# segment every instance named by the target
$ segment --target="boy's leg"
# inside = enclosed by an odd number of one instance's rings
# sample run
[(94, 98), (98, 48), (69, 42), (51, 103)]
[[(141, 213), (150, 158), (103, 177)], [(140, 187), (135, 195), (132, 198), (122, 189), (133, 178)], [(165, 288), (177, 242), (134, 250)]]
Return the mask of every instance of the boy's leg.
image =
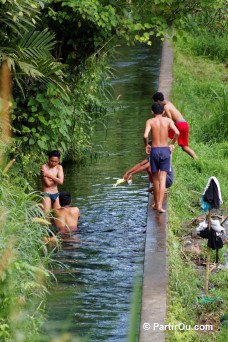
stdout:
[(153, 184), (153, 177), (152, 173), (150, 169), (150, 167), (149, 167), (146, 169), (149, 177), (150, 182)]
[(48, 196), (44, 196), (42, 202), (43, 210), (45, 214), (48, 214), (50, 212), (52, 205), (51, 200)]
[(159, 174), (159, 197), (158, 201), (157, 210), (162, 213), (162, 212), (166, 212), (165, 211), (162, 207), (163, 202), (166, 188), (166, 178), (167, 172), (165, 171), (160, 171)]
[(181, 123), (177, 123), (176, 125), (180, 132), (180, 134), (178, 138), (178, 145), (181, 147), (183, 151), (189, 154), (192, 158), (197, 159), (197, 157), (194, 151), (188, 146), (189, 144), (189, 126), (187, 122), (179, 122)]
[(157, 209), (158, 208), (159, 196), (159, 188), (160, 190), (159, 181), (159, 172), (154, 172), (156, 173), (152, 173), (153, 177), (153, 188), (154, 200), (154, 204), (152, 205), (153, 209)]
[(123, 177), (125, 181), (128, 181), (130, 174), (130, 172), (128, 171), (126, 172), (125, 173), (122, 177), (122, 179)]
[(192, 158), (197, 159), (197, 156), (194, 151), (190, 148), (188, 147), (190, 146), (181, 146), (183, 151), (189, 154)]
[(53, 209), (57, 209), (61, 207), (60, 205), (59, 198), (60, 197), (57, 197), (53, 204)]

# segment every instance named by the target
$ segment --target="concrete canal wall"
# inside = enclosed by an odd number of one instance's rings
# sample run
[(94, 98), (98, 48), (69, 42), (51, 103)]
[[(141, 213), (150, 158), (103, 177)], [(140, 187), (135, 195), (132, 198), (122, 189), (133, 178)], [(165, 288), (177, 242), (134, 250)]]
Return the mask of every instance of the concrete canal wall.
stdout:
[[(143, 281), (142, 304), (139, 341), (142, 342), (161, 342), (165, 341), (165, 333), (161, 329), (165, 324), (167, 300), (167, 243), (167, 229), (168, 213), (161, 214), (151, 208), (151, 206), (153, 199), (153, 195), (149, 195), (146, 234), (145, 252)], [(158, 91), (164, 93), (165, 98), (169, 99), (171, 91), (172, 77), (173, 54), (171, 45), (165, 40), (163, 44), (162, 55), (160, 69), (159, 84)], [(166, 195), (164, 206), (163, 206), (166, 210), (168, 200)]]

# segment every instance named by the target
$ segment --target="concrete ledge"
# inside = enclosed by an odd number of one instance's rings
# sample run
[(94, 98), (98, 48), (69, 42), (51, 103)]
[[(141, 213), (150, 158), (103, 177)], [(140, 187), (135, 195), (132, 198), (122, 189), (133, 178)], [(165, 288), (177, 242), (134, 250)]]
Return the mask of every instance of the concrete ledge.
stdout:
[[(147, 216), (146, 239), (145, 248), (144, 271), (142, 297), (142, 305), (140, 326), (139, 339), (140, 342), (161, 342), (165, 341), (165, 334), (164, 330), (160, 330), (156, 324), (164, 326), (165, 324), (167, 301), (167, 249), (166, 245), (167, 237), (167, 224), (168, 214), (166, 213), (161, 214), (151, 208), (153, 196), (149, 195), (148, 211)], [(158, 91), (164, 92), (165, 98), (169, 98), (171, 93), (173, 56), (172, 49), (169, 43), (165, 40), (163, 45), (159, 81), (159, 87)], [(167, 195), (164, 201), (163, 207), (167, 210)]]
[(158, 90), (164, 94), (165, 99), (169, 99), (171, 94), (171, 87), (173, 79), (172, 76), (173, 55), (173, 52), (171, 44), (165, 39), (163, 45), (161, 61), (160, 68), (160, 72)]
[[(166, 213), (161, 214), (151, 208), (151, 205), (153, 201), (153, 197), (150, 194), (148, 206), (148, 214), (146, 232), (145, 257), (144, 262), (143, 292), (142, 297), (142, 305), (139, 342), (147, 342), (156, 341), (161, 342), (165, 340), (164, 331), (158, 329), (154, 324), (165, 325), (166, 309), (166, 296), (167, 276), (166, 253), (166, 241), (167, 219)], [(167, 210), (167, 198), (165, 198), (164, 206)]]

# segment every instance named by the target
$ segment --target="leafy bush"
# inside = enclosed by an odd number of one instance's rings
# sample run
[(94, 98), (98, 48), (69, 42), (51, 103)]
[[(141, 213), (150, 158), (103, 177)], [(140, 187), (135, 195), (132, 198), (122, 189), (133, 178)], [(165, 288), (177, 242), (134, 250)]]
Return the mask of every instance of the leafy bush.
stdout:
[(71, 126), (72, 111), (68, 105), (69, 99), (60, 92), (60, 90), (51, 86), (47, 87), (33, 87), (32, 90), (33, 94), (24, 99), (20, 97), (15, 98), (16, 103), (14, 112), (12, 116), (14, 136), (18, 147), (21, 150), (29, 152), (31, 151), (31, 146), (33, 146), (32, 150), (35, 154), (40, 151), (47, 151), (59, 148), (66, 151), (66, 144), (70, 142), (70, 137), (69, 130)]

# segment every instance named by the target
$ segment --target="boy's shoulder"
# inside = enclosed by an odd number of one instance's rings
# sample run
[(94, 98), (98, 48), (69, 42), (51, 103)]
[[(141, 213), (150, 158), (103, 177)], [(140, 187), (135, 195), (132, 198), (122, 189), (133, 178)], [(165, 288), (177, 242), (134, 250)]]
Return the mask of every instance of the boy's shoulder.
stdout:
[(155, 118), (153, 117), (154, 118), (150, 118), (145, 122), (148, 124), (153, 123)]
[(164, 103), (164, 108), (167, 108), (175, 106), (169, 101), (166, 101), (165, 105)]
[(72, 215), (76, 215), (80, 214), (80, 211), (78, 207), (70, 207), (71, 209), (71, 211), (70, 211)]

